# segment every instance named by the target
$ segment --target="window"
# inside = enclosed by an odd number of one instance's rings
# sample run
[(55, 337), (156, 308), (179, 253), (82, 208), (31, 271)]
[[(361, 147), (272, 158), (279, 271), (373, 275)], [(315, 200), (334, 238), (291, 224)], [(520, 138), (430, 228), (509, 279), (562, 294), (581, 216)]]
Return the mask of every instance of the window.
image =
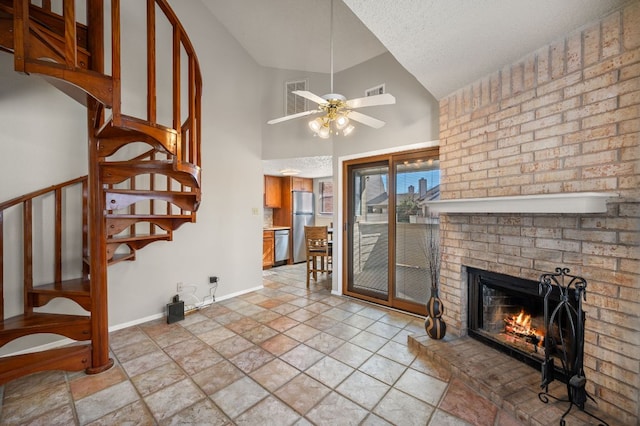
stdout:
[(320, 206), (320, 214), (333, 214), (333, 182), (329, 180), (324, 181), (319, 181)]

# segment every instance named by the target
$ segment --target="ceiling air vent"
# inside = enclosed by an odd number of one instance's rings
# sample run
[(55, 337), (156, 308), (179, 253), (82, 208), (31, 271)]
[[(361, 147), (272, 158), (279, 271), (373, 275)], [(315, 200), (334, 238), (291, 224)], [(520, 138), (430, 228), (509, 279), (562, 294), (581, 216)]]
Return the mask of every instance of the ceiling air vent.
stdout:
[(307, 90), (307, 80), (300, 80), (296, 81), (285, 82), (285, 115), (289, 115), (298, 113), (303, 112), (307, 110), (307, 103), (306, 99), (300, 96), (294, 94), (291, 92), (298, 90)]
[(366, 90), (365, 93), (365, 97), (372, 96), (383, 94), (385, 93), (385, 84), (381, 84), (379, 85), (374, 87)]

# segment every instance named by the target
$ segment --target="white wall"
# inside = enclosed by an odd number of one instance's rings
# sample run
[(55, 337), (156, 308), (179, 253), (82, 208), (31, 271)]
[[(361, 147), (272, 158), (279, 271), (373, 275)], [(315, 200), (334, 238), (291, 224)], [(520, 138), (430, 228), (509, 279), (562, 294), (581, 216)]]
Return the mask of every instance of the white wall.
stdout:
[(173, 0), (171, 5), (187, 32), (197, 53), (203, 77), (202, 128), (202, 201), (195, 224), (186, 224), (174, 233), (174, 241), (155, 243), (139, 251), (135, 262), (123, 262), (109, 268), (109, 325), (123, 324), (160, 313), (175, 291), (177, 282), (198, 286), (197, 295), (202, 297), (208, 294), (208, 277), (214, 275), (221, 277), (216, 296), (220, 297), (248, 290), (262, 285), (261, 265), (262, 245), (262, 213), (261, 114), (259, 101), (251, 102), (260, 92), (260, 73), (256, 64), (201, 2)]
[[(270, 125), (266, 124), (267, 120), (284, 115), (284, 82), (308, 78), (310, 91), (321, 96), (329, 92), (330, 86), (329, 75), (299, 71), (262, 68), (263, 98), (262, 102), (263, 118), (262, 128), (263, 136), (263, 159), (291, 158), (324, 155), (340, 155), (428, 141), (438, 138), (438, 125), (439, 109), (437, 100), (410, 74), (400, 65), (390, 53), (385, 53), (356, 66), (334, 75), (334, 92), (342, 94), (349, 99), (363, 97), (365, 90), (384, 83), (387, 91), (396, 97), (396, 105), (370, 107), (364, 108), (358, 111), (385, 121), (386, 125), (381, 129), (374, 129), (355, 122), (356, 130), (347, 138), (341, 137), (325, 140), (314, 137), (306, 123), (310, 120), (306, 117)], [(309, 101), (309, 109), (315, 108), (315, 104)]]
[(336, 85), (347, 98), (362, 97), (367, 89), (384, 83), (386, 92), (392, 94), (396, 99), (396, 104), (363, 108), (358, 111), (386, 122), (384, 127), (376, 129), (357, 123), (355, 131), (348, 137), (333, 137), (333, 153), (334, 157), (361, 152), (366, 152), (434, 140), (438, 138), (439, 107), (438, 102), (419, 82), (400, 65), (390, 53), (385, 53), (336, 75)]
[(14, 72), (13, 55), (0, 51), (0, 129), (0, 146), (2, 150), (0, 158), (0, 200), (4, 201), (19, 195), (82, 176), (87, 174), (87, 124), (85, 107), (53, 87), (41, 78), (35, 75), (29, 76)]
[[(37, 190), (83, 176), (87, 174), (87, 132), (86, 109), (76, 101), (64, 94), (39, 77), (19, 74), (14, 71), (13, 55), (0, 51), (0, 188), (0, 202)], [(22, 313), (23, 299), (22, 278), (22, 207), (16, 207), (4, 213), (4, 290), (5, 315), (9, 317)], [(53, 243), (53, 215), (43, 215), (39, 206), (44, 205), (51, 209), (53, 205), (52, 197), (46, 197), (34, 202), (33, 223), (37, 234), (34, 238), (34, 281), (38, 283), (50, 281), (53, 275), (52, 259), (44, 260)], [(65, 273), (79, 271), (81, 266), (79, 238), (64, 240), (63, 267)], [(56, 339), (52, 335), (21, 338), (2, 347), (0, 355)], [(55, 311), (61, 308), (69, 313), (82, 313), (82, 309), (72, 302), (56, 299), (49, 305)], [(78, 209), (79, 203), (68, 210), (72, 222), (79, 223), (80, 213)], [(73, 261), (69, 257), (69, 249), (75, 247), (77, 256)], [(39, 232), (48, 228), (51, 232)]]

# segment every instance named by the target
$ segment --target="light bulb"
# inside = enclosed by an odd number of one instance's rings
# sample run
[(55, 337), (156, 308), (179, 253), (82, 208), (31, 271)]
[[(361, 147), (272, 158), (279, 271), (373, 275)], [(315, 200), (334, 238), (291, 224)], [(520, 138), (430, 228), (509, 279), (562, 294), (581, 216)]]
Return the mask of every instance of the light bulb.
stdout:
[(346, 136), (347, 136), (355, 130), (355, 127), (352, 125), (348, 125), (343, 131), (343, 135)]
[(329, 138), (331, 133), (329, 126), (322, 126), (317, 133), (320, 138), (325, 139)]
[(308, 124), (312, 131), (318, 133), (321, 128), (323, 123), (321, 118), (316, 118), (308, 123)]
[(335, 121), (336, 128), (339, 130), (341, 130), (345, 128), (349, 123), (349, 119), (344, 115), (340, 115)]

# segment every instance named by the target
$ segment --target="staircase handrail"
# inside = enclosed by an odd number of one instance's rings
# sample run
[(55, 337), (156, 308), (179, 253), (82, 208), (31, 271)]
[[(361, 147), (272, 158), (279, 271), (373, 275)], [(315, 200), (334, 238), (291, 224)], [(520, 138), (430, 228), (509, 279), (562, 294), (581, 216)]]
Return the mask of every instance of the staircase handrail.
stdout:
[(0, 212), (1, 212), (9, 208), (22, 203), (27, 200), (35, 198), (57, 190), (88, 180), (86, 175), (58, 184), (54, 185), (31, 192), (0, 203)]
[[(87, 193), (88, 176), (83, 176), (31, 192), (0, 203), (0, 321), (4, 316), (4, 240), (2, 228), (4, 221), (4, 214), (7, 209), (23, 204), (23, 210), (23, 278), (25, 294), (33, 288), (33, 256), (31, 240), (33, 236), (32, 205), (34, 199), (53, 193), (55, 194), (55, 241), (54, 280), (59, 283), (62, 279), (62, 248), (63, 231), (62, 216), (63, 190), (76, 185), (82, 185), (83, 194)], [(82, 227), (87, 228), (87, 207), (85, 202), (82, 202)], [(88, 241), (83, 234), (82, 248), (84, 257), (88, 256)], [(25, 296), (24, 307), (26, 313), (33, 308), (27, 307), (27, 301)], [(88, 271), (83, 263), (83, 275), (87, 275)]]
[[(178, 134), (173, 154), (174, 168), (178, 171), (192, 171), (194, 165), (199, 172), (201, 164), (201, 111), (202, 77), (198, 60), (193, 46), (183, 26), (166, 0), (147, 0), (147, 115), (146, 119), (152, 126), (157, 124), (156, 85), (156, 60), (159, 56), (156, 52), (156, 5), (172, 29), (172, 91), (171, 126)], [(57, 15), (63, 20), (57, 27), (58, 32), (64, 27), (64, 46), (56, 49), (63, 63), (47, 62), (53, 70), (52, 76), (64, 79), (82, 87), (83, 77), (78, 75), (74, 70), (82, 69), (95, 92), (87, 88), (84, 89), (112, 109), (112, 120), (116, 126), (121, 125), (121, 37), (120, 0), (111, 0), (111, 11), (103, 10), (104, 14), (111, 13), (111, 74), (110, 79), (112, 87), (108, 94), (97, 88), (95, 81), (97, 74), (78, 61), (78, 47), (86, 44), (86, 26), (77, 23), (75, 5), (75, 0), (63, 0), (61, 15), (51, 9), (51, 2), (46, 0), (39, 4), (31, 4), (31, 0), (15, 0), (14, 5), (15, 23), (14, 36), (16, 40), (14, 53), (16, 70), (28, 72), (27, 64), (29, 56), (22, 41), (28, 38), (30, 23), (30, 8), (52, 18)], [(183, 119), (182, 90), (188, 92), (186, 110), (187, 114)], [(37, 72), (45, 72), (44, 65), (45, 61), (39, 64), (30, 63), (31, 69)], [(181, 61), (187, 60), (187, 77), (183, 83)], [(99, 62), (105, 58), (93, 58)]]
[[(174, 157), (174, 166), (177, 171), (184, 168), (183, 162), (194, 165), (199, 169), (201, 165), (200, 147), (201, 131), (201, 109), (202, 77), (198, 60), (192, 44), (183, 26), (166, 0), (147, 0), (147, 115), (146, 120), (151, 123), (157, 124), (156, 109), (156, 55), (155, 51), (156, 31), (155, 4), (160, 8), (172, 29), (172, 96), (173, 100), (172, 111), (172, 127), (178, 133), (175, 151), (171, 153)], [(120, 0), (112, 0), (112, 69), (114, 89), (114, 99), (112, 112), (114, 124), (119, 125), (121, 115), (120, 94), (121, 71), (120, 64)], [(182, 117), (181, 92), (181, 61), (183, 51), (188, 62), (188, 76), (187, 80), (188, 102), (187, 108), (188, 114), (183, 121)]]

